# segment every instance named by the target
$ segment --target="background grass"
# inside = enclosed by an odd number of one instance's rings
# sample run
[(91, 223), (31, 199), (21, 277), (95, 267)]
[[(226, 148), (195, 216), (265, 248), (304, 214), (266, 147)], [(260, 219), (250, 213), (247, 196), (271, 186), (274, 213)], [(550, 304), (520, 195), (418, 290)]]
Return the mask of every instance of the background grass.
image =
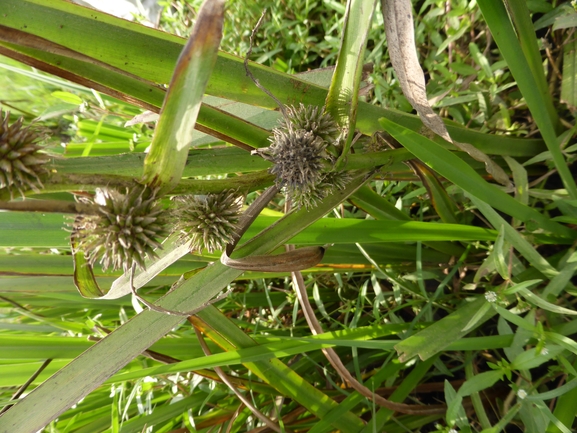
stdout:
[[(310, 335), (288, 276), (248, 273), (233, 284), (234, 292), (217, 306), (233, 323), (263, 346), (252, 352), (225, 352), (219, 357), (204, 357), (190, 326), (175, 329), (77, 405), (48, 426), (45, 431), (89, 432), (102, 431), (215, 431), (230, 421), (232, 431), (256, 431), (259, 423), (210, 369), (221, 364), (259, 409), (294, 430), (331, 431), (330, 416), (320, 421), (258, 379), (240, 361), (277, 357), (340, 405), (336, 411), (350, 411), (368, 423), (362, 431), (443, 431), (530, 432), (559, 431), (573, 424), (576, 349), (573, 337), (577, 323), (571, 316), (575, 303), (573, 238), (540, 233), (538, 224), (503, 217), (456, 186), (447, 184), (448, 193), (458, 205), (457, 222), (474, 228), (495, 228), (486, 237), (466, 238), (462, 233), (447, 239), (433, 229), (415, 238), (393, 238), (416, 230), (414, 225), (384, 236), (386, 242), (355, 245), (355, 238), (328, 250), (323, 266), (305, 275), (310, 297), (327, 334), (322, 336), (332, 344), (351, 373), (382, 394), (427, 404), (446, 402), (450, 409), (442, 415), (394, 415), (341, 385), (339, 377), (328, 366), (318, 344)], [(46, 359), (53, 359), (33, 382), (34, 387), (108, 333), (134, 317), (141, 308), (127, 298), (111, 301), (81, 299), (71, 284), (71, 258), (66, 244), (36, 245), (31, 230), (24, 247), (5, 241), (0, 257), (0, 403), (5, 403)], [(421, 62), (426, 73), (428, 94), (441, 116), (475, 131), (511, 137), (540, 138), (537, 125), (475, 2), (415, 1), (416, 38)], [(151, 143), (152, 123), (125, 127), (124, 122), (142, 111), (135, 107), (1, 58), (6, 73), (0, 74), (3, 107), (30, 120), (38, 115), (51, 134), (50, 151), (70, 157), (140, 153)], [(252, 59), (286, 73), (302, 73), (335, 64), (345, 6), (339, 1), (230, 1), (221, 49), (242, 57), (248, 50), (248, 37), (264, 6), (270, 10), (253, 50)], [(370, 183), (371, 189), (336, 208), (329, 217), (351, 220), (379, 219), (441, 222), (439, 215), (421, 181), (408, 169), (400, 167)], [(540, 149), (512, 161), (496, 158), (526, 190), (515, 192), (516, 201), (553, 222), (577, 223), (576, 203), (568, 198), (542, 141)], [(566, 158), (573, 162), (573, 106), (561, 97), (560, 57), (571, 30), (552, 31), (550, 26), (539, 29), (540, 65), (545, 70), (551, 96), (565, 129), (559, 131)], [(387, 58), (382, 19), (377, 13), (369, 38), (366, 61), (374, 64), (365, 98), (371, 104), (411, 112)], [(176, 35), (187, 36), (201, 2), (166, 2), (159, 27)], [(178, 276), (202, 266), (218, 256), (194, 254), (170, 267), (143, 292), (151, 299), (165, 293)], [(528, 1), (533, 23), (551, 16), (566, 5)], [(42, 231), (64, 238), (60, 216), (55, 224), (44, 218)], [(535, 296), (516, 283), (540, 280)], [(283, 210), (281, 198), (271, 205), (270, 214)], [(481, 190), (481, 180), (471, 180), (473, 196)], [(2, 230), (10, 230), (8, 219), (0, 219)], [(51, 196), (70, 199), (66, 192)]]

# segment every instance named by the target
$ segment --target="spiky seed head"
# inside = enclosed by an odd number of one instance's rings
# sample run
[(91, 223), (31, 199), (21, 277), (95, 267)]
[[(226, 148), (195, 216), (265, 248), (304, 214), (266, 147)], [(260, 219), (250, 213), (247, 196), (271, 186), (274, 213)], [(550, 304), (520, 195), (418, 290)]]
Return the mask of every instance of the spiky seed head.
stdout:
[(278, 185), (293, 189), (297, 188), (306, 188), (307, 185), (316, 183), (319, 179), (321, 175), (323, 166), (322, 162), (327, 156), (326, 151), (327, 143), (310, 132), (302, 130), (290, 130), (275, 129), (271, 139), (272, 143), (267, 152), (274, 165), (269, 171), (276, 176), (276, 181)]
[(350, 174), (346, 171), (331, 171), (333, 172), (323, 173), (319, 181), (313, 184), (309, 184), (306, 188), (286, 188), (287, 195), (289, 196), (294, 206), (297, 208), (305, 207), (307, 210), (317, 206), (319, 201), (332, 194), (335, 189), (344, 189), (351, 178)]
[(174, 231), (180, 233), (180, 238), (186, 242), (190, 242), (191, 249), (198, 250), (206, 249), (210, 252), (223, 249), (227, 243), (231, 243), (238, 224), (242, 202), (241, 198), (236, 190), (227, 190), (217, 194), (177, 196), (173, 198), (174, 204), (173, 214)]
[(49, 159), (48, 155), (38, 152), (42, 147), (38, 145), (38, 141), (42, 136), (36, 129), (29, 127), (23, 127), (23, 118), (19, 119), (10, 126), (9, 121), (9, 112), (5, 112), (3, 118), (0, 110), (0, 189), (7, 188), (12, 198), (16, 189), (24, 197), (24, 190), (29, 189), (36, 191), (43, 187), (39, 175), (46, 171), (44, 165)]
[(338, 146), (341, 133), (332, 116), (316, 106), (305, 106), (300, 103), (298, 107), (290, 106), (285, 108), (285, 115), (281, 120), (278, 127), (273, 129), (273, 135), (269, 138), (271, 145), (265, 149), (259, 149), (253, 152), (272, 162), (273, 166), (269, 171), (276, 176), (276, 184), (283, 188), (296, 207), (312, 208), (321, 200), (331, 193), (333, 186), (323, 180), (328, 176), (325, 171), (328, 162), (334, 162), (334, 157), (329, 153), (329, 149), (333, 150)]
[(81, 198), (83, 202), (100, 205), (99, 214), (94, 216), (85, 216), (81, 218), (77, 218), (73, 230), (74, 235), (77, 239), (77, 248), (85, 252), (88, 262), (92, 265), (99, 260), (105, 270), (110, 268), (114, 270), (121, 269), (126, 272), (131, 269), (133, 264), (137, 264), (141, 269), (145, 268), (145, 258), (158, 257), (154, 250), (161, 247), (160, 240), (168, 235), (167, 225), (169, 221), (168, 211), (163, 208), (158, 199), (158, 189), (143, 185), (139, 185), (133, 188), (126, 189), (124, 193), (111, 189), (98, 189), (93, 199)]
[(341, 170), (339, 171), (333, 171), (325, 173), (321, 183), (320, 187), (330, 190), (338, 189), (341, 190), (345, 189), (346, 185), (351, 181), (352, 177), (350, 171)]
[(292, 106), (286, 107), (286, 118), (282, 118), (279, 123), (279, 128), (282, 129), (304, 130), (310, 132), (316, 137), (320, 137), (321, 139), (329, 142), (335, 139), (339, 134), (338, 124), (333, 119), (331, 115), (323, 111), (323, 109), (317, 106), (306, 106), (301, 103), (298, 107)]
[(303, 188), (294, 188), (286, 187), (285, 192), (287, 196), (290, 200), (293, 207), (297, 209), (304, 207), (307, 209), (311, 209), (317, 206), (320, 201), (325, 197), (325, 191), (318, 188), (318, 184), (310, 184)]

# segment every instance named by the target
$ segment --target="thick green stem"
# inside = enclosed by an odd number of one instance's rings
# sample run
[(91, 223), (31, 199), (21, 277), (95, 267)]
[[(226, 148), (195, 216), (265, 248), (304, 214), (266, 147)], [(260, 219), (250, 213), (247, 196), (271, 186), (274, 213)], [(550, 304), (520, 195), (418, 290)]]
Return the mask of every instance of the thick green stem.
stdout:
[(27, 200), (23, 201), (0, 202), (0, 209), (4, 210), (30, 212), (44, 212), (57, 213), (72, 214), (95, 215), (99, 214), (100, 206), (69, 201), (49, 200)]
[[(80, 191), (93, 191), (98, 188), (114, 188), (121, 189), (134, 187), (137, 183), (134, 177), (105, 174), (92, 174), (54, 173), (46, 176), (42, 180), (44, 187), (41, 193)], [(274, 176), (265, 171), (263, 171), (230, 178), (207, 180), (183, 179), (171, 193), (176, 195), (217, 193), (229, 189), (233, 189), (246, 192), (262, 189), (271, 185), (274, 181)], [(0, 194), (0, 200), (6, 201), (10, 200), (9, 190), (2, 190)], [(38, 193), (31, 190), (24, 194), (33, 195)]]

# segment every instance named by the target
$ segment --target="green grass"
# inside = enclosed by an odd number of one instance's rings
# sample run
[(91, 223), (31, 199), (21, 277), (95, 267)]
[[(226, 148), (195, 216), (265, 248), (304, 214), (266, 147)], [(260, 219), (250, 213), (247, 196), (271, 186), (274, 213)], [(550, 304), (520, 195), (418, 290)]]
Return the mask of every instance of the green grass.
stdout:
[[(162, 202), (168, 207), (172, 193), (204, 194), (237, 187), (251, 204), (272, 181), (269, 162), (252, 155), (246, 149), (265, 147), (278, 118), (277, 105), (246, 77), (242, 61), (248, 50), (250, 34), (264, 7), (269, 8), (251, 55), (253, 74), (283, 103), (327, 104), (336, 113), (342, 113), (342, 94), (370, 85), (346, 109), (362, 136), (339, 162), (356, 176), (347, 187), (322, 200), (317, 208), (285, 214), (285, 196), (279, 193), (243, 237), (234, 257), (280, 253), (289, 241), (300, 247), (330, 244), (322, 263), (303, 272), (308, 298), (323, 329), (317, 336), (310, 330), (289, 272), (238, 271), (219, 263), (220, 252), (197, 251), (182, 258), (166, 245), (166, 263), (157, 275), (150, 265), (137, 282), (144, 297), (170, 310), (189, 311), (230, 287), (230, 295), (189, 319), (149, 311), (130, 296), (106, 300), (80, 296), (74, 284), (127, 289), (127, 279), (94, 266), (94, 276), (74, 272), (69, 240), (70, 218), (48, 213), (0, 213), (0, 406), (6, 406), (18, 387), (30, 380), (25, 399), (0, 417), (0, 432), (25, 431), (76, 432), (252, 431), (264, 425), (214, 373), (220, 366), (242, 394), (282, 431), (342, 432), (566, 432), (574, 428), (577, 357), (575, 306), (575, 226), (577, 218), (573, 105), (561, 97), (561, 85), (572, 79), (572, 68), (559, 68), (570, 29), (551, 30), (557, 15), (574, 16), (567, 4), (540, 2), (413, 1), (418, 55), (426, 75), (428, 100), (446, 121), (452, 139), (471, 143), (490, 156), (512, 176), (514, 190), (494, 184), (482, 165), (425, 131), (402, 92), (390, 62), (379, 6), (368, 26), (364, 63), (372, 63), (372, 71), (360, 84), (353, 70), (361, 65), (341, 60), (335, 80), (324, 68), (337, 63), (346, 10), (344, 1), (228, 1), (220, 50), (215, 66), (199, 66), (210, 77), (196, 123), (204, 132), (187, 130), (193, 148), (185, 154), (167, 152), (183, 138), (176, 131), (184, 115), (164, 116), (174, 124), (157, 128), (153, 121), (125, 127), (125, 122), (147, 109), (159, 112), (178, 57), (197, 17), (201, 1), (165, 2), (160, 33), (64, 3), (9, 0), (12, 13), (0, 19), (0, 24), (32, 32), (111, 66), (0, 41), (0, 52), (14, 56), (17, 52), (72, 71), (94, 83), (95, 91), (4, 57), (0, 58), (1, 105), (29, 123), (35, 117), (48, 134), (47, 149), (53, 157), (42, 194), (27, 193), (29, 199), (74, 200), (71, 193), (128, 184), (144, 175), (159, 179), (169, 192)], [(354, 378), (369, 390), (394, 402), (421, 406), (447, 404), (439, 413), (400, 413), (379, 405), (345, 384), (322, 352), (331, 347)], [(168, 100), (184, 112), (203, 93), (200, 86), (195, 97), (184, 91)], [(193, 329), (202, 330), (212, 354), (205, 354)], [(413, 157), (425, 164), (415, 172), (404, 163)], [(373, 136), (384, 130), (395, 151)], [(149, 155), (165, 158), (161, 170)], [(348, 21), (364, 25), (354, 10)], [(535, 33), (534, 23), (547, 23)], [(363, 176), (378, 167), (369, 181)], [(47, 359), (45, 369), (32, 378)]]

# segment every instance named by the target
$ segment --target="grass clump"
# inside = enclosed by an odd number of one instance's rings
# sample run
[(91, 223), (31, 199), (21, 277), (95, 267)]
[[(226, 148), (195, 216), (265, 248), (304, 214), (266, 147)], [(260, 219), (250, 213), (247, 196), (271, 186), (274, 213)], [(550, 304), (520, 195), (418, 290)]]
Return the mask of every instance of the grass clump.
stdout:
[[(390, 66), (381, 16), (376, 13), (368, 31), (365, 61), (374, 63), (359, 103), (351, 154), (341, 155), (340, 129), (322, 109), (331, 77), (315, 69), (336, 64), (345, 12), (344, 3), (292, 0), (285, 2), (229, 2), (221, 49), (241, 57), (248, 51), (249, 36), (263, 6), (271, 8), (253, 47), (251, 71), (283, 104), (288, 116), (282, 118), (244, 73), (242, 61), (226, 54), (218, 58), (197, 122), (184, 170), (174, 190), (125, 189), (140, 179), (146, 148), (154, 138), (155, 116), (148, 113), (134, 125), (124, 125), (146, 107), (159, 112), (165, 94), (144, 97), (134, 89), (151, 78), (145, 75), (123, 89), (124, 101), (105, 95), (105, 84), (96, 92), (19, 65), (18, 72), (32, 76), (30, 94), (51, 95), (62, 103), (62, 117), (46, 116), (43, 120), (62, 144), (60, 158), (48, 158), (37, 179), (46, 189), (22, 191), (30, 205), (55, 201), (72, 203), (75, 195), (106, 208), (97, 222), (86, 218), (81, 228), (89, 266), (75, 270), (61, 215), (1, 212), (0, 223), (10, 235), (0, 242), (0, 361), (7, 374), (0, 374), (0, 399), (6, 403), (29, 378), (34, 391), (0, 417), (0, 427), (41, 394), (51, 395), (67, 386), (47, 376), (89, 370), (82, 378), (90, 392), (61, 413), (51, 413), (45, 431), (257, 431), (268, 427), (276, 431), (569, 432), (574, 426), (575, 350), (575, 190), (568, 176), (575, 158), (573, 106), (561, 100), (560, 81), (575, 77), (556, 66), (569, 30), (551, 28), (563, 5), (531, 11), (541, 4), (509, 5), (505, 16), (491, 12), (504, 3), (427, 1), (414, 4), (418, 55), (426, 75), (428, 97), (455, 141), (470, 143), (493, 158), (511, 176), (515, 190), (496, 186), (482, 165), (422, 129)], [(324, 246), (324, 261), (301, 273), (267, 272), (255, 266), (245, 273), (224, 266), (218, 258), (245, 221), (273, 183), (286, 189), (293, 211), (283, 195), (274, 196), (239, 241), (232, 258), (275, 261), (298, 257), (303, 247)], [(166, 2), (160, 28), (187, 37), (201, 2)], [(96, 299), (104, 294), (133, 290), (169, 310), (206, 307), (183, 323), (181, 318), (143, 310), (135, 298)], [(498, 36), (511, 30), (519, 47), (507, 52)], [(549, 18), (548, 33), (538, 40), (534, 29)], [(165, 52), (175, 51), (173, 40), (162, 35)], [(12, 101), (12, 110), (24, 112), (32, 105)], [(57, 107), (42, 108), (27, 117), (56, 112)], [(136, 39), (146, 31), (124, 23)], [(192, 254), (178, 249), (183, 240), (193, 245)], [(230, 290), (217, 304), (209, 305), (211, 297)], [(15, 93), (21, 96), (23, 77), (17, 76)], [(77, 393), (76, 376), (70, 379), (70, 395)], [(18, 421), (25, 423), (41, 415), (28, 413)], [(144, 269), (126, 278), (134, 263)], [(177, 222), (173, 235), (168, 237), (171, 219)], [(159, 77), (163, 66), (148, 65)], [(58, 402), (43, 399), (48, 411)], [(298, 245), (292, 256), (285, 245)]]

